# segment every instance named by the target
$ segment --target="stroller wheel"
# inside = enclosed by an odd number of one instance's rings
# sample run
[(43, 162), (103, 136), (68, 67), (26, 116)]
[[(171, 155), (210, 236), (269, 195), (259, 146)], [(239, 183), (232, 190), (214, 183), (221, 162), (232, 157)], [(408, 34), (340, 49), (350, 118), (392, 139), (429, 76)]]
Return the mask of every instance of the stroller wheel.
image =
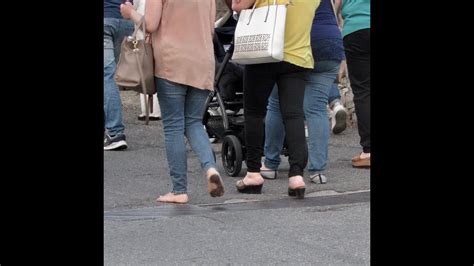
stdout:
[(224, 167), (226, 173), (230, 176), (235, 177), (240, 173), (242, 165), (242, 147), (239, 140), (236, 136), (232, 135), (228, 135), (224, 137), (222, 144), (222, 163)]

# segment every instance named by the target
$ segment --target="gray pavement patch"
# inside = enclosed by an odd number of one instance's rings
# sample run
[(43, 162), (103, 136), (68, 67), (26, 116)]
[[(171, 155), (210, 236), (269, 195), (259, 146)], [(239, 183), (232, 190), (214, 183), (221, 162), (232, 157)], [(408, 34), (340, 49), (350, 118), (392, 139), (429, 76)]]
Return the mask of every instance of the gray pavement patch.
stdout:
[[(162, 121), (151, 121), (149, 125), (145, 125), (143, 121), (137, 121), (137, 115), (141, 113), (139, 95), (135, 92), (122, 90), (121, 95), (124, 109), (123, 113), (127, 139), (129, 146), (127, 150), (116, 152), (108, 151), (104, 153), (104, 211), (122, 211), (134, 209), (163, 206), (156, 204), (155, 199), (160, 195), (165, 194), (172, 190), (172, 183), (169, 175), (169, 168), (166, 157), (163, 126)], [(210, 197), (207, 191), (207, 182), (204, 177), (200, 162), (194, 152), (188, 152), (188, 191), (191, 205), (202, 207), (206, 204), (229, 203), (276, 200), (288, 198), (287, 192), (289, 164), (288, 157), (282, 156), (277, 179), (265, 181), (262, 195), (244, 194), (238, 193), (235, 187), (236, 181), (244, 177), (247, 169), (244, 161), (241, 173), (236, 177), (225, 176), (221, 156), (222, 143), (211, 144), (217, 156), (217, 169), (222, 175), (226, 189), (224, 197)], [(326, 172), (328, 180), (327, 184), (314, 184), (308, 181), (306, 185), (306, 197), (335, 195), (350, 191), (370, 190), (370, 170), (353, 168), (349, 159), (360, 151), (358, 128), (348, 127), (345, 131), (338, 135), (331, 134), (329, 145)], [(191, 151), (188, 144), (187, 149)]]
[(370, 202), (370, 191), (352, 193), (343, 193), (335, 195), (306, 197), (303, 201), (291, 198), (280, 199), (276, 200), (256, 201), (228, 203), (193, 205), (188, 204), (182, 205), (174, 205), (169, 204), (160, 206), (119, 211), (108, 211), (104, 212), (104, 220), (118, 220), (122, 221), (129, 220), (142, 220), (155, 219), (163, 217), (170, 217), (186, 215), (199, 215), (207, 213), (226, 211), (243, 211), (265, 209), (292, 208), (323, 206)]

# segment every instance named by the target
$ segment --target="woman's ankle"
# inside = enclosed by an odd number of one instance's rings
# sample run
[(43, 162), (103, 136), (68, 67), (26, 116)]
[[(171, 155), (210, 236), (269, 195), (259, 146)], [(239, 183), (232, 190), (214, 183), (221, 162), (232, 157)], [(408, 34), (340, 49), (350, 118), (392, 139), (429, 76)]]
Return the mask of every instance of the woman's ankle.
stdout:
[[(247, 172), (246, 176), (244, 177), (245, 181), (245, 184), (250, 185), (256, 185), (260, 184), (264, 182), (264, 180), (260, 173), (258, 172)], [(249, 181), (251, 182), (248, 182)]]
[(305, 183), (303, 177), (300, 175), (295, 175), (297, 176), (293, 176), (289, 177), (289, 187), (294, 188), (300, 187), (304, 187), (305, 185)]

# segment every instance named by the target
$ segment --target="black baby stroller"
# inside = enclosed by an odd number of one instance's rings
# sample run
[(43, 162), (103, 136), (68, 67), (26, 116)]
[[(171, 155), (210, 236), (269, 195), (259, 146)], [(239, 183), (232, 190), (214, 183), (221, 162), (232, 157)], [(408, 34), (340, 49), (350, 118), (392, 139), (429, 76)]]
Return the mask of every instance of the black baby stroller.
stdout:
[(229, 61), (233, 52), (233, 37), (236, 24), (236, 20), (231, 17), (231, 11), (215, 24), (222, 24), (215, 28), (214, 42), (214, 46), (216, 62), (216, 70), (214, 92), (209, 95), (206, 104), (206, 110), (204, 114), (203, 122), (210, 138), (214, 138), (222, 141), (222, 163), (226, 173), (230, 176), (237, 176), (241, 170), (243, 160), (245, 160), (244, 129), (243, 98), (243, 67), (234, 63)]

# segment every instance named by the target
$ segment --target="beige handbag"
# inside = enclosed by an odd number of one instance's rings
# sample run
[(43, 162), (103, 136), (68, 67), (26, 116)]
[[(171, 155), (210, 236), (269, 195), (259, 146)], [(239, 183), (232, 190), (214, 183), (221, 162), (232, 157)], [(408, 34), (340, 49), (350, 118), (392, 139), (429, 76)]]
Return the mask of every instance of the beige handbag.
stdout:
[[(120, 54), (115, 73), (115, 80), (118, 87), (122, 87), (126, 89), (130, 89), (151, 96), (156, 93), (156, 89), (154, 79), (154, 67), (153, 52), (151, 44), (147, 42), (147, 38), (143, 39), (137, 39), (137, 33), (140, 28), (145, 33), (145, 21), (143, 16), (140, 22), (131, 36), (126, 36), (122, 42)], [(152, 97), (149, 97), (149, 101), (146, 104), (146, 123), (147, 125), (149, 120), (150, 106), (152, 107)]]

